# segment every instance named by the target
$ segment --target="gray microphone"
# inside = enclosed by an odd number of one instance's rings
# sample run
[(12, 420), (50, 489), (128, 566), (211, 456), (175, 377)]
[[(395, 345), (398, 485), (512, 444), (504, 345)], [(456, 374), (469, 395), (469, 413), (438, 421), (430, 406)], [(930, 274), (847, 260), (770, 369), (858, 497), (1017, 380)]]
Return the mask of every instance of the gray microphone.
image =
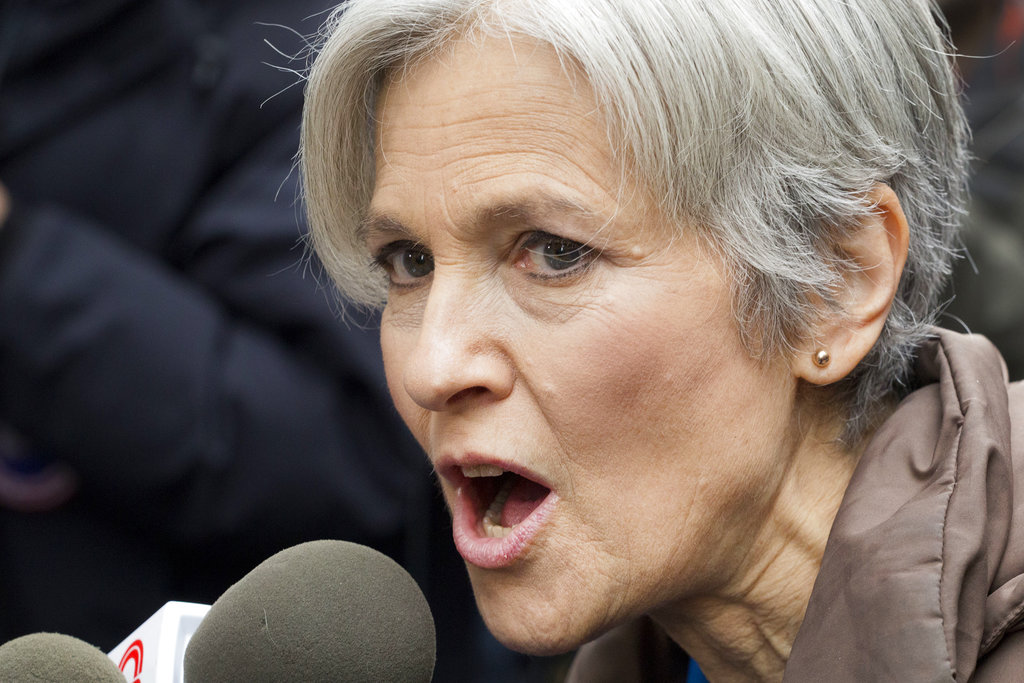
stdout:
[(0, 646), (0, 681), (7, 683), (66, 683), (70, 681), (86, 683), (125, 683), (125, 677), (115, 664), (102, 651), (88, 643), (72, 636), (56, 633), (33, 633), (12, 640)]
[(184, 656), (184, 683), (276, 683), (282, 681), (337, 682), (430, 683), (435, 661), (435, 629), (429, 607), (417, 584), (404, 569), (386, 555), (362, 545), (340, 541), (313, 541), (289, 548), (271, 556), (231, 587), (214, 603), (190, 640)]

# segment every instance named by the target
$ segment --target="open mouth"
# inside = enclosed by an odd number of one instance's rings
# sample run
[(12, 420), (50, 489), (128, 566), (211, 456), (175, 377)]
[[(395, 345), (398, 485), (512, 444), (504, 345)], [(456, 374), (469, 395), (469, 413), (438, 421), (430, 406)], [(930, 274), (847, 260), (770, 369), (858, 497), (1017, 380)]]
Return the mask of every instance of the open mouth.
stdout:
[(462, 474), (466, 477), (470, 494), (476, 506), (481, 534), (493, 538), (503, 538), (509, 535), (515, 527), (529, 517), (540, 505), (550, 493), (550, 489), (534, 481), (494, 465), (462, 466)]

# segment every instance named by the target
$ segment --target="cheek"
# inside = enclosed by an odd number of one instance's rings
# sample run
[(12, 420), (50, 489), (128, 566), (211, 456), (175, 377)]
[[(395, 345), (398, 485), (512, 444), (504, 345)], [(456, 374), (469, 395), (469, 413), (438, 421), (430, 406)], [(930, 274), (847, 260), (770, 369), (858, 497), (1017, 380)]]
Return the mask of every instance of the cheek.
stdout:
[(403, 336), (395, 333), (394, 327), (390, 322), (391, 315), (385, 308), (381, 322), (380, 342), (387, 384), (393, 400), (397, 403), (400, 398), (401, 390), (401, 377), (403, 373), (403, 362), (408, 354), (403, 343)]
[(545, 377), (534, 388), (550, 429), (558, 441), (574, 502), (573, 514), (578, 516), (576, 529), (592, 535), (591, 540), (637, 558), (647, 558), (653, 567), (668, 561), (658, 547), (666, 536), (690, 538), (684, 545), (700, 544), (727, 521), (735, 528), (743, 527), (744, 509), (758, 506), (762, 484), (773, 478), (778, 461), (770, 444), (784, 438), (788, 400), (783, 376), (748, 357), (728, 310), (715, 305), (680, 310), (677, 316), (661, 302), (648, 302), (633, 298), (622, 316), (603, 314), (577, 326), (572, 341), (548, 334), (546, 356), (564, 359), (557, 363), (538, 363), (533, 376)]
[(381, 347), (386, 380), (389, 392), (399, 414), (421, 446), (425, 448), (424, 437), (423, 411), (415, 403), (406, 391), (404, 385), (404, 377), (407, 363), (416, 343), (416, 329), (398, 324), (393, 319), (393, 315), (386, 307), (381, 319)]
[[(554, 432), (563, 440), (569, 457), (586, 460), (588, 474), (612, 475), (623, 471), (623, 457), (628, 456), (630, 469), (671, 459), (670, 450), (708, 431), (714, 413), (707, 399), (724, 380), (723, 361), (732, 353), (723, 333), (717, 330), (709, 309), (697, 308), (678, 315), (661, 301), (633, 297), (629, 302), (607, 302), (585, 321), (578, 317), (569, 328), (537, 337), (545, 340), (545, 352), (530, 351), (535, 367), (526, 370), (523, 376), (535, 378), (533, 388)], [(610, 447), (618, 450), (618, 458), (608, 453)]]

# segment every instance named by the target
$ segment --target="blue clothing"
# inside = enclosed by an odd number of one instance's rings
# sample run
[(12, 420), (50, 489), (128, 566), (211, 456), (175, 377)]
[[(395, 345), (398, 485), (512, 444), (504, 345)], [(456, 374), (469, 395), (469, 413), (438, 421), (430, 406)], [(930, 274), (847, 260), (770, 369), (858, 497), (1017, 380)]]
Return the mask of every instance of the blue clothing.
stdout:
[(689, 661), (686, 678), (686, 683), (710, 683), (704, 675), (696, 661), (691, 658)]

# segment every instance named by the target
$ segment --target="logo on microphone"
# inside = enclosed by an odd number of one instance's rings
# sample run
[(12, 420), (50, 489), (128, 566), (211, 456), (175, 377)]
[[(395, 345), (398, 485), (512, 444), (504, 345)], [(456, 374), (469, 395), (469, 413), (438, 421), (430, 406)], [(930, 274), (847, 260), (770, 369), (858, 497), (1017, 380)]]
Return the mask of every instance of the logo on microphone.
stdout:
[(130, 663), (134, 663), (133, 670), (128, 679), (133, 683), (140, 683), (140, 676), (142, 671), (143, 655), (143, 644), (141, 639), (137, 639), (130, 644), (124, 653), (119, 664), (119, 668), (122, 672), (126, 672), (126, 668)]
[(123, 673), (127, 683), (182, 683), (184, 679), (183, 672), (183, 657), (188, 641), (209, 609), (209, 605), (171, 601), (163, 606), (108, 654), (109, 658)]

